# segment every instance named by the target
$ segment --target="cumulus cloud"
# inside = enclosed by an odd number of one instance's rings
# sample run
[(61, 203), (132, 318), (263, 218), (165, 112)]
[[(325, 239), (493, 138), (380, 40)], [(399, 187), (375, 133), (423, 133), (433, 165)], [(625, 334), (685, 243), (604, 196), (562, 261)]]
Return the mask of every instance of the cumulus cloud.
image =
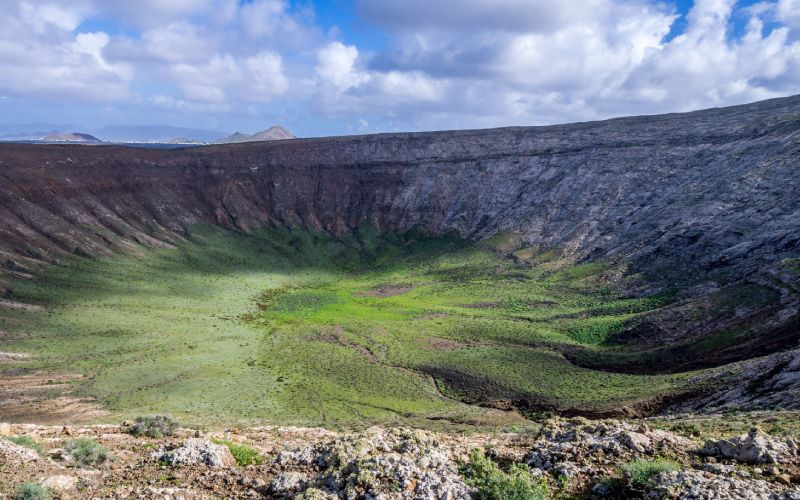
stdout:
[[(734, 0), (696, 0), (688, 15), (684, 32), (669, 38), (677, 14), (671, 5), (643, 0), (576, 0), (572, 2), (505, 0), (442, 0), (422, 9), (422, 0), (361, 0), (360, 7), (362, 14), (392, 31), (390, 44), (377, 54), (362, 54), (350, 63), (348, 75), (336, 75), (339, 81), (358, 81), (319, 102), (339, 103), (346, 98), (349, 107), (360, 111), (388, 106), (387, 115), (418, 128), (546, 123), (597, 118), (624, 114), (684, 110), (737, 103), (796, 92), (800, 84), (800, 43), (796, 34), (800, 5), (798, 0), (768, 1), (737, 14), (750, 17), (743, 34), (734, 36), (731, 19), (736, 8)], [(766, 23), (778, 23), (767, 30)], [(432, 105), (431, 98), (443, 100)]]
[(55, 99), (111, 100), (178, 113), (232, 114), (241, 117), (259, 115), (259, 110), (280, 105), (361, 130), (456, 128), (549, 123), (724, 105), (793, 93), (800, 87), (800, 0), (766, 0), (740, 8), (735, 0), (697, 0), (676, 31), (677, 11), (669, 0), (358, 0), (358, 12), (385, 35), (385, 44), (370, 47), (348, 41), (348, 33), (333, 28), (324, 35), (309, 7), (294, 6), (287, 0), (143, 0), (136, 2), (117, 0), (0, 0), (0, 96), (42, 96)]
[(0, 14), (0, 68), (0, 92), (11, 95), (52, 97), (57, 96), (111, 100), (125, 98), (128, 94), (128, 83), (132, 76), (132, 68), (124, 63), (110, 61), (104, 57), (103, 50), (111, 39), (104, 32), (74, 33), (75, 29), (89, 10), (88, 6), (79, 2), (66, 6), (59, 3), (37, 2), (2, 2)]

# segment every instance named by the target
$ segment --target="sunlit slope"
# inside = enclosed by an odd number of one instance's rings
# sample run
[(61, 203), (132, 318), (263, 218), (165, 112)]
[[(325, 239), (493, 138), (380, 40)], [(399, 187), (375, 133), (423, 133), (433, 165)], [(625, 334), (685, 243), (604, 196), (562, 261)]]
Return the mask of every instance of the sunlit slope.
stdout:
[(605, 372), (575, 366), (560, 353), (579, 348), (601, 353), (618, 349), (611, 344), (616, 333), (636, 323), (641, 315), (670, 299), (663, 294), (634, 298), (621, 297), (608, 282), (614, 270), (599, 262), (579, 265), (528, 249), (509, 254), (491, 240), (478, 246), (453, 237), (432, 237), (415, 234), (380, 236), (365, 228), (341, 239), (299, 230), (264, 230), (248, 235), (198, 227), (176, 249), (148, 250), (132, 256), (92, 261), (77, 259), (67, 267), (50, 266), (37, 279), (14, 282), (13, 299), (43, 306), (43, 311), (7, 310), (0, 317), (0, 329), (9, 331), (2, 350), (33, 354), (30, 360), (0, 366), (5, 372), (40, 371), (84, 374), (74, 389), (107, 406), (114, 418), (153, 412), (170, 412), (189, 422), (261, 422), (334, 425), (363, 425), (375, 422), (432, 422), (503, 423), (507, 418), (488, 408), (517, 409), (523, 413), (555, 410), (582, 413), (632, 411), (688, 389), (688, 375), (640, 375)]

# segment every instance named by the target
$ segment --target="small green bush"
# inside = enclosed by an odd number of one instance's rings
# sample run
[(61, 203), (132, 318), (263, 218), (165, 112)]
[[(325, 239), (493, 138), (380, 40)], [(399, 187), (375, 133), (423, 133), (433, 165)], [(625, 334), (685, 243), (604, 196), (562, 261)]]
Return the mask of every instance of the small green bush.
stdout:
[(41, 455), (45, 455), (45, 450), (43, 446), (38, 442), (31, 437), (26, 435), (21, 435), (17, 436), (12, 436), (6, 437), (7, 440), (18, 445), (26, 447), (32, 449)]
[(526, 466), (514, 463), (506, 474), (495, 462), (485, 456), (478, 450), (473, 450), (468, 463), (461, 467), (460, 471), (469, 485), (477, 489), (476, 498), (480, 500), (545, 500), (549, 498), (549, 491), (546, 483), (542, 480), (538, 482), (534, 480)]
[(265, 462), (264, 458), (258, 451), (251, 447), (246, 445), (234, 443), (230, 441), (217, 439), (211, 439), (215, 444), (227, 446), (239, 466), (256, 465), (260, 465)]
[(85, 466), (91, 466), (103, 464), (108, 460), (108, 452), (103, 446), (89, 438), (80, 438), (67, 442), (65, 449), (69, 455), (78, 465)]
[(162, 415), (151, 415), (147, 416), (141, 416), (136, 418), (133, 425), (129, 431), (132, 435), (139, 436), (147, 436), (155, 438), (159, 438), (165, 436), (172, 436), (180, 424), (169, 416)]
[(15, 500), (46, 500), (50, 498), (50, 494), (47, 488), (36, 482), (29, 482), (27, 483), (23, 483), (18, 486)]
[(650, 461), (648, 460), (635, 460), (628, 463), (622, 467), (623, 471), (635, 487), (644, 487), (652, 478), (661, 473), (680, 470), (681, 466), (678, 462), (661, 458)]

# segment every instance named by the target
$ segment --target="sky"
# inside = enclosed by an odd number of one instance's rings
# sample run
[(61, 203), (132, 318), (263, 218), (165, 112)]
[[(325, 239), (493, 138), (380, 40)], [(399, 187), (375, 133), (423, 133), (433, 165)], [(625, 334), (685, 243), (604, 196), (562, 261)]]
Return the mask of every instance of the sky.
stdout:
[(800, 0), (136, 0), (0, 0), (0, 123), (66, 123), (89, 128), (112, 124), (158, 124), (250, 133), (280, 123), (300, 136), (554, 124), (629, 115), (681, 111), (736, 104), (800, 93)]

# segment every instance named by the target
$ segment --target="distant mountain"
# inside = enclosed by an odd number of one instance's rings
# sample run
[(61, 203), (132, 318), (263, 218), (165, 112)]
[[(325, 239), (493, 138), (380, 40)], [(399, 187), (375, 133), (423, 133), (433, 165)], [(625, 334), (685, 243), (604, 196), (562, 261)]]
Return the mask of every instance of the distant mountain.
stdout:
[(69, 130), (75, 133), (89, 134), (109, 142), (135, 142), (139, 143), (160, 142), (170, 142), (176, 138), (186, 138), (187, 143), (209, 143), (226, 134), (223, 131), (177, 127), (162, 125), (108, 125), (97, 128), (89, 128), (66, 124), (38, 123), (28, 123), (26, 124), (0, 124), (0, 140), (41, 140), (47, 136), (55, 134), (65, 130)]
[[(274, 140), (292, 139), (296, 137), (284, 127), (277, 125), (251, 135), (238, 132), (228, 136), (223, 132), (214, 130), (187, 128), (164, 125), (108, 125), (97, 128), (87, 128), (74, 125), (38, 123), (0, 125), (0, 141), (35, 141), (39, 140), (52, 141), (89, 142), (101, 141), (108, 142), (137, 143), (189, 144), (212, 143), (231, 143)], [(67, 139), (54, 139), (65, 130), (72, 130), (71, 134), (85, 135), (94, 137), (95, 141), (75, 138)]]
[(103, 142), (90, 134), (79, 133), (75, 132), (71, 133), (58, 132), (46, 136), (41, 140), (49, 142), (72, 142), (95, 143)]
[(218, 140), (217, 143), (231, 143), (248, 142), (251, 136), (240, 132), (236, 132), (231, 135)]
[(297, 138), (285, 128), (279, 125), (275, 125), (265, 130), (256, 133), (249, 137), (251, 141), (279, 140), (292, 139)]
[(189, 143), (202, 142), (212, 142), (224, 134), (224, 132), (211, 130), (176, 127), (163, 125), (108, 125), (96, 130), (97, 135), (107, 141), (116, 142), (170, 142), (176, 138), (185, 138)]
[(217, 141), (217, 143), (232, 143), (251, 142), (262, 141), (279, 140), (292, 139), (297, 138), (285, 128), (279, 125), (275, 125), (265, 130), (249, 135), (238, 132)]

